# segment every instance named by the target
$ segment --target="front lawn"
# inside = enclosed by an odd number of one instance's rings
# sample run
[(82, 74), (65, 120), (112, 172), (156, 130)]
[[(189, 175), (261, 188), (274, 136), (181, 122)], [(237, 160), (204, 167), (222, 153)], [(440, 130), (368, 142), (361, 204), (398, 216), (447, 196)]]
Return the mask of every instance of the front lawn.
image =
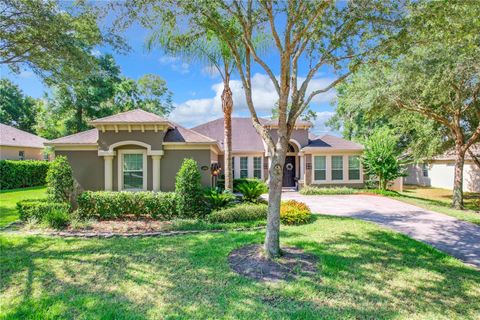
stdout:
[(46, 187), (40, 186), (42, 187), (35, 187), (19, 189), (5, 190), (0, 190), (0, 227), (19, 219), (18, 213), (16, 209), (16, 203), (21, 200), (28, 199), (40, 199), (46, 197)]
[(222, 318), (237, 319), (380, 319), (479, 319), (480, 312), (480, 272), (424, 244), (367, 222), (346, 218), (318, 216), (312, 224), (294, 227), (282, 227), (282, 241), (284, 245), (297, 246), (319, 257), (319, 271), (316, 277), (272, 284), (253, 282), (230, 271), (227, 261), (229, 251), (242, 246), (263, 241), (264, 231), (213, 233), (171, 237), (148, 238), (70, 239), (34, 236), (24, 236), (0, 233), (0, 319), (51, 319), (55, 318), (96, 319)]

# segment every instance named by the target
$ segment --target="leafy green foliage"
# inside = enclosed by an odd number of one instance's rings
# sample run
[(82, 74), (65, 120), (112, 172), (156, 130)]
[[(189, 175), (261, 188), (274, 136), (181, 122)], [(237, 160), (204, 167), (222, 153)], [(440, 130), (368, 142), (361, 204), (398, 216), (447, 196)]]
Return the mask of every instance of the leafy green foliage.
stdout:
[(225, 223), (240, 222), (261, 220), (265, 220), (267, 216), (267, 205), (263, 204), (254, 204), (242, 203), (244, 204), (239, 204), (233, 207), (223, 209), (215, 211), (211, 213), (207, 216), (208, 221), (212, 223)]
[(57, 202), (70, 202), (74, 191), (74, 182), (72, 173), (72, 169), (66, 157), (64, 156), (57, 156), (53, 162), (52, 161), (48, 170), (46, 178), (47, 186), (47, 193), (51, 199)]
[(346, 187), (319, 187), (307, 185), (303, 187), (302, 187), (300, 191), (300, 194), (305, 195), (341, 195), (354, 194), (359, 192), (360, 190), (358, 189)]
[(121, 39), (113, 35), (104, 35), (97, 26), (95, 13), (90, 10), (88, 6), (81, 6), (79, 2), (74, 5), (54, 0), (3, 0), (0, 15), (1, 26), (0, 31), (0, 41), (2, 50), (0, 50), (0, 63), (8, 66), (12, 71), (17, 72), (23, 69), (30, 69), (37, 74), (51, 82), (58, 82), (65, 80), (81, 78), (83, 74), (91, 71), (95, 66), (91, 52), (95, 46), (107, 43), (115, 48), (125, 47)]
[(280, 220), (282, 224), (287, 225), (297, 225), (304, 224), (310, 222), (312, 217), (310, 209), (305, 203), (294, 200), (290, 200), (281, 202), (280, 215)]
[(31, 160), (25, 160), (21, 161), (13, 160), (0, 160), (0, 189), (10, 189), (21, 188), (44, 185), (46, 182), (47, 171), (49, 170), (50, 163), (45, 161)]
[(379, 189), (386, 190), (388, 182), (400, 177), (405, 176), (405, 160), (400, 159), (401, 153), (398, 148), (398, 141), (399, 137), (391, 130), (386, 128), (380, 128), (375, 131), (365, 143), (365, 149), (362, 157), (362, 161), (366, 174), (379, 180)]
[(227, 191), (222, 191), (217, 188), (207, 188), (204, 193), (205, 201), (207, 205), (210, 210), (216, 210), (224, 208), (229, 206), (235, 201), (236, 197), (231, 193)]
[(268, 189), (263, 181), (259, 180), (248, 180), (250, 181), (245, 181), (239, 184), (238, 183), (237, 189), (242, 195), (242, 199), (245, 201), (254, 203), (258, 202), (260, 196), (268, 191)]
[(177, 215), (176, 204), (177, 199), (174, 193), (135, 192), (121, 192), (99, 191), (85, 191), (78, 198), (78, 209), (79, 215), (83, 218), (88, 218), (109, 219), (129, 216), (142, 217), (150, 217), (161, 220), (169, 220)]
[(33, 98), (24, 95), (20, 88), (10, 80), (6, 79), (0, 79), (0, 123), (12, 126), (27, 132), (34, 133), (34, 126), (36, 122), (37, 107)]
[(24, 221), (34, 218), (38, 221), (44, 221), (46, 216), (50, 214), (51, 212), (60, 210), (64, 211), (68, 211), (70, 207), (68, 204), (64, 203), (53, 202), (48, 199), (27, 199), (18, 202), (16, 206), (20, 216), (20, 219)]
[(194, 217), (203, 216), (206, 212), (203, 202), (202, 195), (203, 197), (201, 182), (201, 176), (197, 162), (193, 159), (184, 159), (181, 167), (176, 176), (175, 192), (176, 192), (178, 200), (177, 205), (177, 210), (180, 217)]
[(50, 227), (56, 229), (62, 229), (66, 227), (69, 223), (72, 220), (68, 211), (64, 209), (53, 209), (55, 210), (50, 210), (44, 217), (43, 222), (44, 222)]

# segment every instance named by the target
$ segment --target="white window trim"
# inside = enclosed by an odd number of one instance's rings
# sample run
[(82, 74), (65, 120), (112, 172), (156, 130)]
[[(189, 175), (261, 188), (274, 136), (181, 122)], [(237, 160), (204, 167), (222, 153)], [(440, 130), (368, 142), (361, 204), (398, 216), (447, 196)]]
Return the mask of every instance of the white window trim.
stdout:
[(251, 172), (250, 167), (252, 166), (248, 164), (252, 161), (249, 161), (250, 156), (239, 156), (239, 178), (241, 178), (241, 174), (242, 170), (244, 171), (245, 169), (242, 169), (241, 162), (242, 164), (241, 159), (243, 158), (247, 158), (247, 174), (246, 178), (251, 178), (250, 174)]
[[(148, 170), (147, 155), (147, 150), (143, 149), (119, 149), (118, 152), (118, 161), (117, 165), (118, 177), (118, 191), (147, 191)], [(143, 154), (143, 189), (123, 189), (124, 182), (123, 173), (123, 162), (124, 154)]]
[[(362, 180), (362, 167), (361, 156), (359, 155), (348, 155), (347, 158), (347, 177), (348, 181), (353, 182), (361, 182)], [(350, 157), (358, 157), (359, 161), (359, 179), (350, 179), (349, 174), (350, 167), (349, 166), (349, 161)]]
[[(362, 156), (359, 154), (346, 153), (342, 154), (317, 154), (313, 153), (315, 154), (311, 154), (312, 158), (312, 168), (310, 171), (311, 180), (311, 184), (325, 185), (344, 184), (351, 184), (362, 183), (364, 182), (363, 177), (363, 167), (364, 166), (360, 165), (360, 179), (356, 180), (348, 180), (348, 156)], [(314, 156), (326, 156), (326, 180), (315, 180), (314, 169)], [(332, 156), (343, 156), (343, 180), (332, 180)]]
[(257, 156), (252, 156), (252, 177), (255, 178), (254, 174), (255, 170), (255, 164), (254, 159), (256, 158), (260, 158), (260, 179), (263, 180), (263, 156), (259, 156), (261, 155)]
[(264, 168), (264, 163), (265, 159), (263, 154), (235, 154), (231, 157), (234, 157), (234, 164), (233, 162), (234, 170), (234, 175), (235, 173), (234, 179), (239, 179), (240, 177), (240, 158), (242, 157), (246, 157), (247, 159), (247, 178), (253, 178), (254, 170), (254, 157), (260, 157), (261, 159), (261, 165), (260, 169), (261, 173), (261, 179), (262, 181), (265, 177), (264, 172), (263, 166)]

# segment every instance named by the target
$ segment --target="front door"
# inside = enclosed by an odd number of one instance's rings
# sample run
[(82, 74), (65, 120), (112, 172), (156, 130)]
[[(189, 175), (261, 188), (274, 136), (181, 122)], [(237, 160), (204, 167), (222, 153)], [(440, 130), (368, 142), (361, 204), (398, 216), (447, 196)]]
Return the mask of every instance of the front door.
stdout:
[(283, 172), (283, 187), (295, 187), (295, 171), (296, 173), (295, 166), (295, 156), (287, 156), (285, 162), (285, 164)]

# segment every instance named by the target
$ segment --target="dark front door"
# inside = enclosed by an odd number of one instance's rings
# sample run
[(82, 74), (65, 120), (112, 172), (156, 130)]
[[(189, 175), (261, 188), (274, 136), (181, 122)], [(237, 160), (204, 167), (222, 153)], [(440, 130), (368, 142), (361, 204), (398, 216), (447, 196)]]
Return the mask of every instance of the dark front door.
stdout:
[(283, 187), (294, 187), (295, 185), (295, 171), (296, 173), (295, 166), (295, 156), (287, 156), (285, 162), (285, 164), (283, 172)]

